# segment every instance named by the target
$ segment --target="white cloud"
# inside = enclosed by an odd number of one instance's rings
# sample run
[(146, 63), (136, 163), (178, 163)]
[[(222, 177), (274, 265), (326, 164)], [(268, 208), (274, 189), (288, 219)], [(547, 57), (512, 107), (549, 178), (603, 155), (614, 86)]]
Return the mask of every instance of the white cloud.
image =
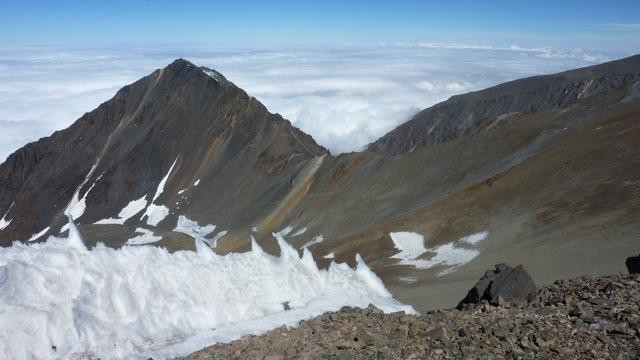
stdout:
[(435, 84), (432, 82), (424, 80), (426, 81), (421, 81), (416, 84), (416, 88), (432, 93), (457, 93), (464, 92), (466, 88), (464, 85), (458, 82), (452, 82), (452, 81), (444, 83), (439, 83)]
[(169, 63), (177, 57), (184, 57), (197, 64), (215, 69), (264, 103), (270, 111), (280, 113), (335, 153), (358, 150), (412, 116), (416, 112), (456, 94), (479, 89), (529, 75), (555, 72), (608, 60), (601, 54), (588, 53), (581, 50), (565, 51), (534, 48), (452, 44), (424, 43), (369, 46), (304, 47), (280, 49), (235, 49), (201, 46), (181, 46), (167, 51), (160, 48), (124, 48), (99, 46), (79, 48), (55, 46), (0, 46), (0, 161), (20, 146), (68, 126), (79, 117), (114, 95), (117, 89)]
[[(494, 46), (467, 44), (449, 43), (439, 43), (425, 42), (427, 43), (409, 44), (403, 44), (403, 46), (424, 48), (433, 49), (476, 50), (486, 50), (495, 52), (506, 51), (525, 53), (531, 53), (543, 58), (556, 58), (575, 59), (590, 63), (599, 63), (611, 60), (609, 56), (593, 53), (588, 53), (580, 49), (571, 49), (571, 50), (544, 48), (545, 47), (530, 48), (513, 45), (507, 47), (501, 46)], [(618, 25), (626, 25), (630, 28), (637, 24), (615, 24)]]

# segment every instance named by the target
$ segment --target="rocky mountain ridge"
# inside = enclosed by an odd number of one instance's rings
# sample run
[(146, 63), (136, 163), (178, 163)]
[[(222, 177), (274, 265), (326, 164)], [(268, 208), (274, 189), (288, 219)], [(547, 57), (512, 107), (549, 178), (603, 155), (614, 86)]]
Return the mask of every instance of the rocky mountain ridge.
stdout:
[(565, 108), (583, 99), (630, 86), (635, 88), (640, 86), (640, 54), (633, 57), (608, 63), (564, 72), (552, 75), (538, 76), (512, 81), (483, 90), (455, 96), (446, 101), (418, 113), (412, 119), (396, 128), (370, 145), (369, 150), (386, 154), (397, 155), (411, 151), (417, 147), (433, 145), (490, 129), (506, 119), (518, 114), (524, 114)]

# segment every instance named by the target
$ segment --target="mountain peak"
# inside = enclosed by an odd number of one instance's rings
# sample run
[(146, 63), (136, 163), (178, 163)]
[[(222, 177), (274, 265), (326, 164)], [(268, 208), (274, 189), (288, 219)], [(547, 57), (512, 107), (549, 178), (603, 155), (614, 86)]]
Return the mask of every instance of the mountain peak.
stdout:
[[(300, 168), (326, 151), (311, 138), (278, 115), (269, 113), (264, 105), (227, 80), (218, 72), (180, 58), (165, 67), (125, 87), (113, 98), (85, 115), (68, 128), (26, 146), (0, 166), (0, 211), (6, 224), (0, 232), (0, 245), (8, 245), (10, 241), (43, 238), (48, 234), (57, 234), (67, 221), (63, 213), (70, 213), (81, 225), (92, 224), (103, 219), (114, 219), (133, 200), (144, 198), (157, 191), (158, 184), (175, 163), (176, 167), (168, 187), (176, 186), (167, 192), (167, 209), (190, 211), (189, 201), (177, 193), (192, 186), (197, 191), (195, 183), (202, 178), (202, 190), (208, 184), (217, 189), (219, 183), (241, 184), (246, 201), (278, 198), (285, 195), (289, 182), (283, 181), (265, 191), (257, 179), (293, 179)], [(231, 225), (246, 209), (239, 208), (210, 215)], [(235, 204), (234, 192), (212, 190), (207, 194), (212, 198)], [(269, 201), (255, 211), (265, 213), (270, 211)], [(156, 226), (161, 221), (156, 217), (145, 224)], [(248, 179), (248, 168), (255, 178)], [(224, 168), (240, 170), (219, 172)], [(4, 217), (13, 203), (11, 213)]]
[(194, 64), (187, 60), (183, 58), (178, 58), (166, 67), (166, 69), (180, 69), (188, 67), (196, 67)]
[(177, 78), (192, 74), (195, 69), (198, 69), (198, 67), (189, 61), (182, 58), (178, 58), (162, 69), (163, 76), (167, 76), (167, 75), (171, 78)]
[[(163, 74), (168, 75), (172, 78), (201, 73), (208, 76), (212, 78), (217, 82), (224, 84), (228, 83), (228, 80), (219, 72), (213, 69), (205, 67), (200, 67), (187, 60), (183, 58), (178, 58), (168, 65), (163, 69)], [(195, 70), (200, 70), (200, 72), (194, 71)]]

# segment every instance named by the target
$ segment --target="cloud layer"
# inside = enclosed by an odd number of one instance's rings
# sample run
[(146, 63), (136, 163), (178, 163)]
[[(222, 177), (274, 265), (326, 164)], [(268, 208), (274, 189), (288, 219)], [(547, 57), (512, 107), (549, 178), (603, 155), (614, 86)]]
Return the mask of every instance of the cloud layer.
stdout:
[(421, 43), (417, 44), (382, 44), (374, 46), (350, 45), (312, 48), (308, 47), (273, 49), (234, 49), (205, 46), (151, 47), (80, 47), (58, 46), (0, 47), (0, 161), (21, 146), (69, 125), (84, 113), (112, 97), (119, 88), (169, 63), (177, 57), (184, 57), (199, 65), (214, 68), (261, 101), (273, 112), (277, 112), (308, 133), (334, 153), (357, 151), (406, 120), (419, 110), (444, 100), (452, 95), (479, 89), (524, 76), (555, 72), (608, 60), (613, 55), (593, 54), (578, 50), (564, 51), (539, 48), (501, 47), (455, 44)]

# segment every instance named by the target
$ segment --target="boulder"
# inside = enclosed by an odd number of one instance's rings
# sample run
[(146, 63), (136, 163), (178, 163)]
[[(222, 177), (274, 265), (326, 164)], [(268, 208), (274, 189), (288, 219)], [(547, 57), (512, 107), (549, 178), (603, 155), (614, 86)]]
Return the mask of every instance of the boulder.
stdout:
[(530, 301), (537, 295), (537, 288), (531, 277), (521, 265), (513, 268), (504, 263), (496, 265), (494, 270), (487, 271), (481, 279), (468, 292), (465, 298), (460, 301), (457, 308), (462, 309), (465, 304), (479, 304), (482, 300), (486, 300), (492, 304), (496, 305), (507, 302)]
[(627, 258), (625, 263), (627, 267), (629, 274), (635, 274), (640, 273), (640, 255), (636, 256), (632, 256)]
[(430, 338), (441, 341), (441, 342), (445, 343), (449, 341), (449, 337), (448, 337), (446, 329), (441, 325), (438, 325), (433, 328), (427, 331), (427, 336)]

